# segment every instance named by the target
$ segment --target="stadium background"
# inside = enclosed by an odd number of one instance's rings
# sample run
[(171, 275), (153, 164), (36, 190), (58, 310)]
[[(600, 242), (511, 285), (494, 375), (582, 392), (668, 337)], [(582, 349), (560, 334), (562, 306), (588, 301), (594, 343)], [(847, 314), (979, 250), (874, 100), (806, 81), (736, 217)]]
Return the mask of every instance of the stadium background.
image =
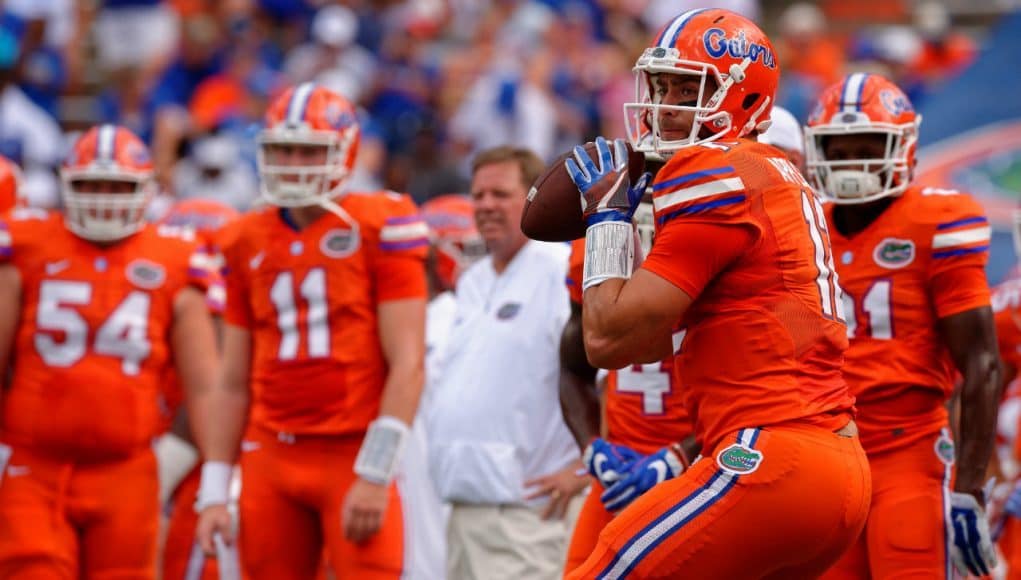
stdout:
[[(471, 152), (505, 141), (530, 146), (546, 158), (595, 135), (621, 136), (623, 127), (620, 104), (633, 94), (630, 67), (655, 28), (674, 14), (703, 3), (681, 0), (349, 0), (338, 3), (310, 0), (7, 0), (0, 11), (0, 151), (25, 168), (23, 189), (32, 205), (56, 207), (59, 195), (55, 169), (75, 133), (97, 122), (120, 122), (141, 135), (153, 147), (164, 195), (153, 207), (156, 215), (175, 198), (209, 197), (245, 210), (257, 197), (254, 139), (266, 102), (288, 84), (315, 79), (345, 94), (363, 108), (363, 142), (355, 187), (382, 187), (409, 192), (419, 202), (439, 194), (465, 191)], [(783, 72), (779, 102), (803, 121), (818, 90), (852, 69), (884, 72), (904, 87), (924, 116), (920, 176), (926, 184), (970, 190), (984, 202), (996, 231), (989, 275), (997, 283), (1014, 263), (1010, 230), (1021, 182), (1021, 81), (1015, 71), (1021, 44), (1021, 5), (1015, 0), (955, 0), (933, 4), (908, 0), (827, 0), (810, 4), (767, 0), (728, 0), (717, 3), (756, 18), (775, 41)]]

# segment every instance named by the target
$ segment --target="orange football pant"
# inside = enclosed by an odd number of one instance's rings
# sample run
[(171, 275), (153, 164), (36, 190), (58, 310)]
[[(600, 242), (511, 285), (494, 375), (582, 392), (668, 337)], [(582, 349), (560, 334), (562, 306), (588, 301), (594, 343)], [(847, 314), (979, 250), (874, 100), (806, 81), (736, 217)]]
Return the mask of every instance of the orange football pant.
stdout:
[(338, 580), (399, 579), (403, 565), (403, 521), (399, 497), (395, 485), (390, 486), (390, 500), (379, 533), (360, 545), (345, 539), (342, 523), (342, 506), (348, 490), (357, 478), (352, 469), (363, 436), (296, 436), (272, 433), (255, 427), (244, 445), (241, 460), (242, 487), (240, 502), (240, 553), (243, 571), (249, 580), (278, 580), (315, 578), (319, 570), (325, 547), (329, 564)]
[(1003, 530), (997, 544), (1007, 569), (1006, 580), (1021, 580), (1021, 520), (1008, 514), (1003, 516), (1006, 518), (1003, 524)]
[(148, 447), (127, 459), (102, 463), (78, 464), (52, 458), (21, 446), (14, 446), (13, 453), (0, 485), (0, 579), (151, 579), (155, 576), (159, 518), (158, 481), (156, 459)]
[(599, 536), (602, 531), (613, 519), (613, 514), (606, 509), (600, 500), (600, 496), (605, 489), (593, 477), (590, 490), (580, 511), (574, 529), (568, 551), (564, 570), (565, 576), (583, 564), (596, 547)]
[(194, 510), (194, 504), (196, 500), (200, 482), (201, 466), (196, 466), (178, 486), (173, 495), (171, 512), (163, 552), (162, 571), (164, 580), (217, 580), (219, 576), (215, 558), (206, 558), (196, 543), (196, 530), (198, 517)]
[(936, 453), (938, 434), (930, 438), (921, 439), (905, 447), (869, 456), (873, 479), (873, 495), (867, 523), (858, 541), (824, 577), (828, 579), (908, 578), (951, 578), (952, 565), (947, 550), (949, 538), (946, 524), (947, 494), (952, 484), (952, 465), (943, 462)]
[(832, 565), (855, 541), (866, 521), (871, 490), (868, 463), (856, 437), (838, 434), (816, 426), (786, 425), (760, 429), (745, 429), (727, 436), (714, 450), (679, 477), (656, 486), (618, 514), (605, 528), (592, 555), (568, 577), (574, 579), (657, 578), (771, 578), (782, 579), (815, 577)]

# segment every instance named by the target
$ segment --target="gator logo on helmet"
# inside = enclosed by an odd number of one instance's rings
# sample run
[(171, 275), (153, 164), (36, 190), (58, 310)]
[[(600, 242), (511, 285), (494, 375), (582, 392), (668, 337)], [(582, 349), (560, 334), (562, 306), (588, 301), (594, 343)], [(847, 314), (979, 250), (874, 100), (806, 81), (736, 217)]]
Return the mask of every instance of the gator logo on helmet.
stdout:
[(707, 53), (714, 58), (720, 58), (728, 54), (732, 57), (738, 59), (749, 58), (753, 63), (758, 62), (770, 69), (776, 69), (776, 59), (771, 49), (761, 44), (747, 40), (744, 31), (739, 31), (736, 37), (728, 38), (727, 32), (720, 28), (710, 28), (704, 33), (703, 40)]
[(740, 444), (732, 444), (720, 452), (716, 457), (716, 461), (720, 468), (729, 473), (737, 475), (749, 474), (757, 470), (761, 464), (764, 457), (760, 451), (751, 448)]
[(897, 91), (886, 89), (880, 92), (879, 99), (884, 108), (890, 112), (895, 117), (907, 112), (914, 112), (914, 109), (909, 99), (903, 94)]
[(886, 238), (879, 243), (875, 248), (873, 254), (874, 261), (880, 266), (889, 269), (897, 269), (902, 268), (912, 263), (915, 256), (915, 245), (913, 241), (894, 238)]

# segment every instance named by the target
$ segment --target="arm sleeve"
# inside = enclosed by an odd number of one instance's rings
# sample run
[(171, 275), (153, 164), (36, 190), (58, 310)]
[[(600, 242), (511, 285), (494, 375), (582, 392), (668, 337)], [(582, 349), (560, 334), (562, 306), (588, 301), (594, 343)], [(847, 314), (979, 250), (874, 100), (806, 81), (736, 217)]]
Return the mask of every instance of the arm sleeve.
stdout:
[(990, 305), (990, 292), (986, 279), (984, 268), (982, 264), (970, 264), (964, 263), (955, 268), (943, 270), (930, 279), (930, 292), (938, 317), (943, 318), (977, 308)]
[(428, 247), (428, 227), (419, 215), (413, 202), (406, 195), (382, 194), (388, 196), (387, 213), (379, 230), (379, 240), (375, 250), (374, 282), (378, 301), (383, 302), (411, 298), (426, 298), (428, 294), (425, 271), (425, 263)]
[(222, 277), (222, 257), (215, 247), (204, 244), (195, 248), (189, 258), (188, 277), (188, 284), (202, 291), (206, 296), (207, 304), (213, 314), (222, 314), (224, 306), (224, 285)]
[(582, 238), (572, 242), (567, 274), (565, 281), (568, 291), (570, 301), (576, 304), (582, 304), (582, 300), (583, 294), (582, 289), (584, 256), (585, 240)]
[(659, 233), (649, 256), (642, 267), (669, 281), (693, 298), (698, 297), (711, 280), (751, 248), (758, 236), (750, 224), (698, 222), (684, 222), (678, 221)]

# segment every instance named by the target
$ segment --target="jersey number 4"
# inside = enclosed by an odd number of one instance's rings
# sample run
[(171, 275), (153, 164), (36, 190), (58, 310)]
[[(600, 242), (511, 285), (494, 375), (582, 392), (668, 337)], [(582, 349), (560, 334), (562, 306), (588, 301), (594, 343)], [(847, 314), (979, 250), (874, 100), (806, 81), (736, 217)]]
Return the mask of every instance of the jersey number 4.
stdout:
[[(34, 338), (34, 344), (37, 352), (46, 364), (53, 367), (70, 367), (82, 359), (88, 351), (89, 324), (74, 307), (90, 304), (92, 297), (92, 285), (85, 282), (57, 281), (42, 281), (40, 288), (40, 297), (36, 320), (37, 333)], [(149, 294), (135, 290), (128, 294), (106, 319), (95, 334), (92, 349), (96, 354), (120, 358), (124, 375), (134, 376), (139, 374), (141, 364), (151, 353), (151, 344), (147, 335), (151, 298)], [(63, 340), (58, 341), (55, 335), (63, 335)]]

